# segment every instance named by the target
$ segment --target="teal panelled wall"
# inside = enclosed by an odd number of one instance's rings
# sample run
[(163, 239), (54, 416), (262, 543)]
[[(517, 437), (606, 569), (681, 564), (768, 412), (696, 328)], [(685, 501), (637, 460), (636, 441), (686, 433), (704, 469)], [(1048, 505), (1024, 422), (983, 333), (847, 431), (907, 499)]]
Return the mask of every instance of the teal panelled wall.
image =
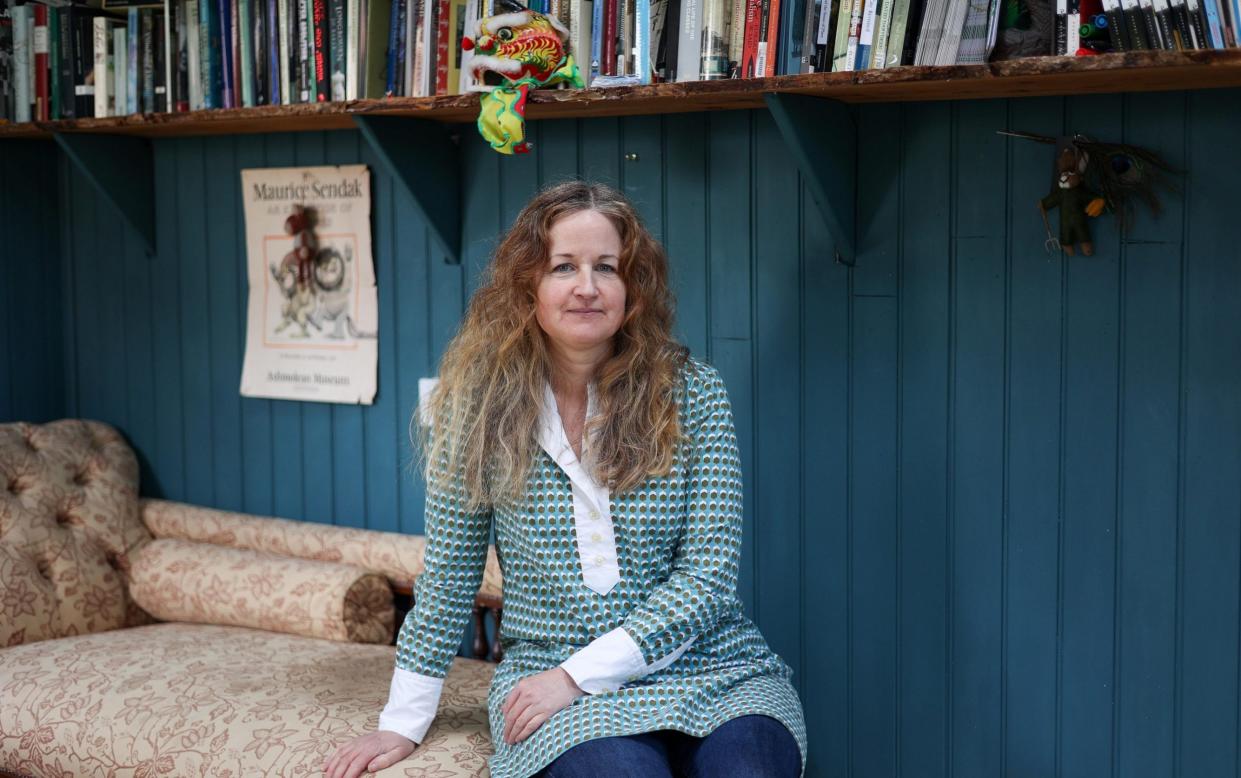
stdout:
[[(791, 664), (807, 710), (813, 776), (1237, 776), (1241, 639), (1241, 258), (1234, 193), (1240, 161), (1241, 92), (1217, 92), (868, 106), (859, 109), (859, 250), (854, 270), (832, 263), (831, 239), (769, 117), (761, 111), (531, 123), (536, 154), (502, 159), (464, 129), (464, 264), (446, 265), (410, 201), (355, 132), (169, 140), (156, 143), (158, 253), (150, 258), (63, 161), (60, 186), (64, 378), (49, 374), (46, 390), (64, 392), (65, 413), (108, 420), (123, 429), (142, 456), (145, 493), (227, 508), (389, 530), (421, 531), (421, 487), (407, 472), (406, 426), (420, 376), (430, 375), (497, 236), (538, 185), (575, 174), (622, 185), (670, 252), (683, 341), (722, 370), (734, 404), (747, 487), (741, 595), (769, 641)], [(360, 162), (371, 165), (381, 334), (378, 401), (367, 408), (247, 399), (237, 395), (245, 327), (239, 171), (243, 167)], [(1047, 256), (1035, 203), (1050, 183), (1051, 149), (994, 134), (1005, 127), (1049, 134), (1072, 131), (1151, 146), (1186, 171), (1182, 193), (1168, 197), (1161, 219), (1142, 218), (1122, 243), (1108, 218), (1096, 222), (1096, 257)], [(28, 226), (5, 215), (7, 233)]]
[(65, 311), (61, 296), (61, 262), (58, 239), (56, 161), (59, 154), (51, 141), (6, 141), (0, 145), (0, 327), (0, 422), (20, 419), (41, 422), (60, 418), (65, 414), (64, 381), (65, 362), (61, 341)]

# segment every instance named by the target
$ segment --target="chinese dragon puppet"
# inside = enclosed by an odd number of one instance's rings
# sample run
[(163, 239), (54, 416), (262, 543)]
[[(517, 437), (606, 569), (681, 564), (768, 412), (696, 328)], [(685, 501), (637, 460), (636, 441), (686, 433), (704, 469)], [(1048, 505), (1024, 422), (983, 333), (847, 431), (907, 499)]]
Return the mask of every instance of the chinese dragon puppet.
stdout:
[(462, 49), (469, 53), (468, 65), (476, 81), (470, 90), (483, 92), (477, 125), (480, 133), (493, 149), (504, 154), (523, 154), (532, 150), (525, 138), (525, 109), (529, 90), (564, 83), (577, 88), (584, 87), (581, 75), (568, 48), (569, 31), (553, 16), (533, 11), (512, 0), (497, 0), (495, 14), (478, 20), (462, 39)]

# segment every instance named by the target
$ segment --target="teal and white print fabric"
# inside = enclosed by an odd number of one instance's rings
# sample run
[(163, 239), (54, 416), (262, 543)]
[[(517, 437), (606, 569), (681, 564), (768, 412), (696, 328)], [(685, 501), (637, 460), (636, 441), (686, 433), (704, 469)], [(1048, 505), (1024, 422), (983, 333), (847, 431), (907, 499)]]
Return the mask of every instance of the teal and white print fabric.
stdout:
[[(415, 585), (415, 602), (400, 631), (393, 694), (381, 722), (424, 731), (405, 693), (421, 691), (423, 706), (440, 691), (427, 684), (445, 677), (480, 587), (491, 526), (504, 575), (503, 659), (495, 673), (489, 695), (490, 724), (496, 751), (490, 762), (492, 778), (522, 778), (533, 775), (574, 745), (596, 738), (672, 729), (703, 737), (725, 721), (748, 714), (764, 714), (781, 721), (797, 739), (805, 765), (806, 739), (802, 705), (790, 681), (792, 673), (744, 614), (736, 592), (742, 528), (742, 483), (733, 421), (724, 384), (712, 366), (690, 359), (685, 366), (679, 416), (688, 438), (667, 476), (649, 479), (633, 491), (608, 497), (619, 579), (604, 595), (586, 584), (572, 478), (546, 450), (538, 456), (523, 499), (483, 512), (467, 512), (459, 482), (429, 483), (426, 502), (426, 567)], [(611, 690), (580, 697), (517, 745), (503, 743), (502, 704), (519, 679), (548, 670), (593, 647), (600, 657), (623, 657), (623, 645), (636, 646), (639, 656), (615, 660), (633, 670)], [(602, 680), (608, 672), (591, 663)]]

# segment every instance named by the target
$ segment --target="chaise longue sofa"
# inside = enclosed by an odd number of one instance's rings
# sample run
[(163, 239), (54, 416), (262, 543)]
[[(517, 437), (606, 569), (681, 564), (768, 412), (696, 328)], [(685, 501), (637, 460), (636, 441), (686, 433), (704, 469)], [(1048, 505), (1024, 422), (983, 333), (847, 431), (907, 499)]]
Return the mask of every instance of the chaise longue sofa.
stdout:
[[(136, 455), (115, 428), (93, 421), (63, 420), (41, 425), (14, 423), (0, 425), (0, 776), (320, 776), (323, 763), (343, 741), (375, 729), (387, 696), (395, 657), (393, 637), (410, 583), (421, 572), (425, 538), (255, 516), (139, 497)], [(380, 772), (381, 776), (485, 776), (491, 748), (485, 700), (494, 665), (482, 659), (457, 657), (448, 675), (437, 719), (426, 739), (409, 758)], [(489, 609), (499, 625), (500, 574), (493, 550), (475, 608), (475, 656), (487, 654), (481, 618)]]

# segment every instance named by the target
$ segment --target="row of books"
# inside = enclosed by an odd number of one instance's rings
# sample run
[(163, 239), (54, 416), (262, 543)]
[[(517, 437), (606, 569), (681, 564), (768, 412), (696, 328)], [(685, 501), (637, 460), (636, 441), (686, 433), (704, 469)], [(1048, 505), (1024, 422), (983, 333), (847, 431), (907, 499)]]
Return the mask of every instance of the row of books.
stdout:
[[(495, 13), (494, 0), (156, 0), (37, 0), (0, 0), (0, 118), (19, 121), (404, 96), (461, 94), (476, 87), (460, 40), (480, 17)], [(1013, 26), (1025, 5), (1053, 0), (529, 0), (531, 8), (557, 17), (570, 32), (570, 46), (588, 83), (599, 85), (760, 77), (787, 73), (855, 70), (903, 65), (944, 65), (987, 61), (1001, 28)], [(1109, 50), (1235, 47), (1241, 0), (1056, 0), (1054, 34), (1034, 54), (1085, 54)]]

